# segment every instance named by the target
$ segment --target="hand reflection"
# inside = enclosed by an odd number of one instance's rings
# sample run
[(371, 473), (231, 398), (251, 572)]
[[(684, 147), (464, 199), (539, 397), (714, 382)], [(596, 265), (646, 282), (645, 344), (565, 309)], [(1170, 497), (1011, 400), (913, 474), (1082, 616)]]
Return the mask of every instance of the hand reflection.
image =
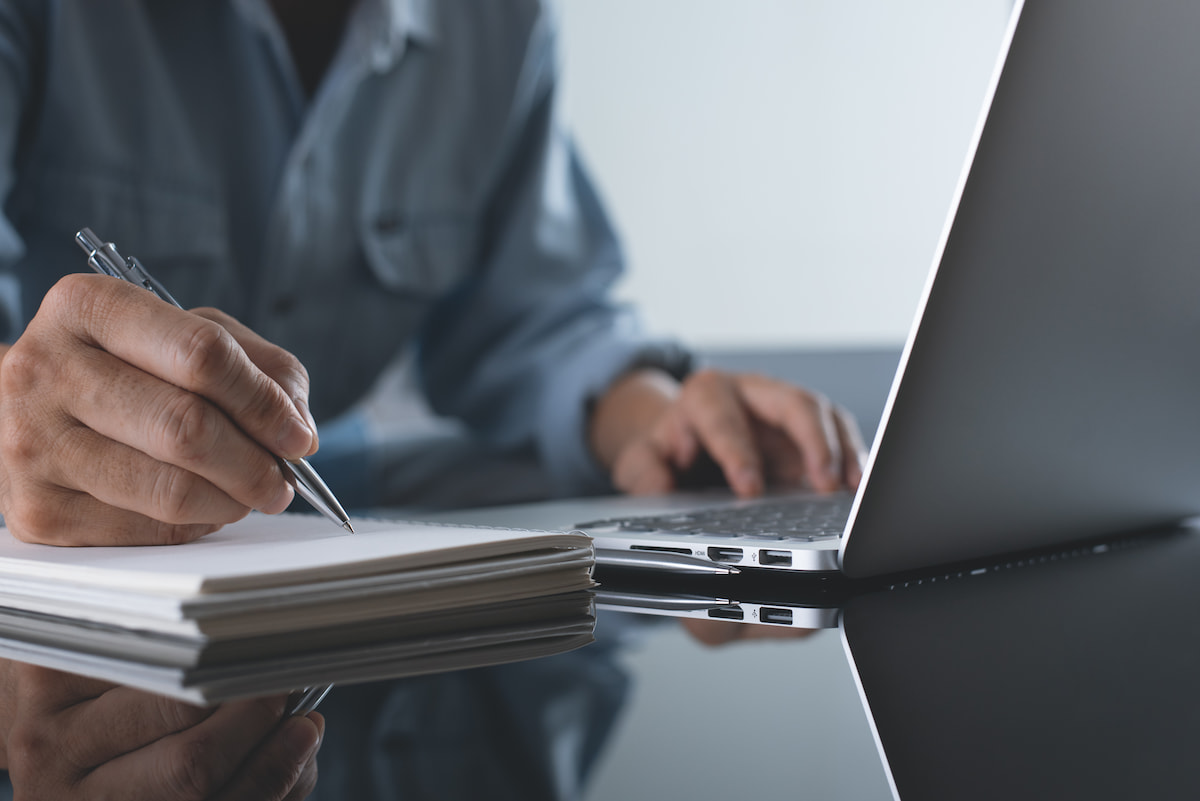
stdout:
[(303, 799), (316, 783), (316, 755), (324, 729), (324, 719), (318, 714), (281, 720), (286, 696), (230, 703), (207, 709), (118, 686), (16, 662), (0, 662), (0, 728), (5, 746), (6, 766), (18, 799), (102, 798), (159, 799)]
[(682, 618), (681, 623), (685, 631), (702, 644), (709, 646), (718, 646), (740, 641), (776, 639), (801, 639), (809, 636), (818, 630), (778, 625), (750, 624), (730, 621), (692, 618)]

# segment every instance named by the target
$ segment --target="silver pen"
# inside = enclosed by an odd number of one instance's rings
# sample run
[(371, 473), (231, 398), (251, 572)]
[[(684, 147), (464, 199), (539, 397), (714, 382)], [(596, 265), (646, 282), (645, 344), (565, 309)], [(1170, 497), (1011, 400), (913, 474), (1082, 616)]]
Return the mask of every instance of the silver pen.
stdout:
[(735, 566), (687, 555), (671, 553), (614, 549), (596, 549), (596, 564), (612, 568), (657, 570), (673, 573), (719, 575), (738, 574), (742, 571)]
[[(88, 228), (84, 228), (76, 234), (76, 242), (88, 255), (88, 263), (95, 271), (145, 288), (155, 295), (177, 307), (183, 308), (164, 287), (149, 274), (136, 258), (126, 258), (120, 254), (112, 243), (103, 242)], [(353, 529), (348, 516), (330, 489), (306, 460), (302, 459), (281, 461), (290, 470), (295, 491), (325, 517), (353, 534)]]

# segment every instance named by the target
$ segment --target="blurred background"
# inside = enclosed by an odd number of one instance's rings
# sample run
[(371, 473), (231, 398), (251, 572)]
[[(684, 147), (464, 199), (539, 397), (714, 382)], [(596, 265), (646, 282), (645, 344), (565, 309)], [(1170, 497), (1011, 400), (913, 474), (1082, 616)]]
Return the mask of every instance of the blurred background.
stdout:
[(645, 307), (651, 327), (707, 349), (894, 346), (903, 344), (939, 239), (1011, 11), (1012, 0), (639, 0), (559, 0), (563, 32), (564, 109), (621, 234), (632, 267), (620, 293)]

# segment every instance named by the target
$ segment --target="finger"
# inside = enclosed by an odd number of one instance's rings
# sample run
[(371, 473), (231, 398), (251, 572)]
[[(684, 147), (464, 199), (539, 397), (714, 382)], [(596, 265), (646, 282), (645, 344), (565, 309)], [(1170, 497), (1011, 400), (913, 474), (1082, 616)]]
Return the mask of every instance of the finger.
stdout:
[[(292, 498), (292, 488), (276, 458), (236, 427), (222, 411), (204, 398), (130, 367), (111, 354), (94, 349), (68, 369), (63, 377), (79, 390), (66, 398), (66, 412), (108, 440), (92, 440), (90, 446), (102, 449), (106, 441), (124, 443), (156, 461), (172, 465), (205, 480), (204, 486), (175, 471), (158, 471), (165, 486), (178, 493), (193, 492), (213, 498), (210, 485), (242, 506), (275, 513), (286, 508)], [(131, 467), (132, 455), (113, 453), (114, 467)], [(174, 522), (201, 522), (197, 519), (158, 518)], [(82, 462), (65, 462), (75, 474)], [(139, 481), (152, 473), (133, 474)], [(149, 461), (136, 465), (149, 470)], [(134, 487), (136, 496), (145, 488)]]
[[(250, 757), (279, 725), (286, 696), (275, 697), (230, 703), (218, 707), (206, 718), (196, 725), (166, 736), (97, 766), (81, 785), (88, 793), (83, 797), (102, 797), (106, 789), (123, 788), (120, 797), (134, 801), (159, 801), (164, 798), (210, 798), (227, 787)], [(282, 793), (267, 798), (281, 798)]]
[(316, 758), (324, 732), (324, 720), (319, 714), (313, 713), (308, 716), (287, 718), (241, 767), (225, 789), (219, 795), (214, 801), (273, 801), (307, 797), (315, 785), (317, 774)]
[(302, 801), (310, 795), (315, 788), (318, 778), (318, 755), (324, 735), (326, 726), (325, 720), (321, 714), (316, 712), (310, 712), (306, 717), (317, 726), (319, 738), (317, 748), (311, 754), (298, 781), (285, 798), (285, 801)]
[[(114, 685), (27, 664), (7, 663), (5, 694), (12, 696), (4, 726), (4, 742), (7, 760), (6, 766), (17, 786), (35, 798), (45, 786), (73, 785), (91, 767), (63, 749), (63, 712), (76, 704), (85, 703), (99, 696)], [(47, 790), (44, 797), (57, 797)]]
[(319, 746), (318, 752), (314, 752), (305, 765), (299, 778), (291, 790), (285, 797), (284, 801), (302, 801), (310, 797), (317, 784), (319, 764), (318, 760)]
[(764, 485), (761, 458), (754, 444), (750, 419), (747, 415), (738, 390), (728, 377), (715, 371), (702, 371), (687, 379), (680, 397), (680, 407), (691, 429), (703, 447), (720, 467), (732, 489), (740, 496), (753, 496), (761, 493)]
[(755, 425), (755, 435), (762, 452), (768, 482), (786, 487), (798, 487), (807, 485), (805, 465), (802, 454), (788, 433), (777, 427), (758, 420)]
[(693, 466), (701, 455), (701, 445), (696, 435), (689, 427), (683, 416), (677, 413), (670, 413), (654, 430), (652, 435), (658, 450), (666, 455), (671, 464), (678, 470), (683, 471)]
[(70, 546), (91, 546), (164, 545), (190, 542), (218, 529), (221, 525), (207, 523), (171, 524), (103, 503), (87, 494), (58, 487), (39, 486), (36, 490), (25, 490), (15, 494), (21, 500), (11, 503), (4, 516), (6, 526), (14, 536), (25, 542)]
[(61, 747), (75, 764), (91, 767), (102, 764), (168, 736), (196, 726), (212, 715), (216, 709), (196, 706), (164, 697), (123, 687), (109, 689), (85, 703), (78, 703), (67, 711)]
[(785, 431), (799, 450), (804, 463), (805, 475), (812, 487), (819, 491), (832, 491), (842, 484), (842, 447), (834, 417), (832, 404), (824, 397), (766, 377), (746, 374), (737, 376), (738, 389), (750, 409), (764, 421)]
[(8, 666), (21, 690), (17, 700), (23, 714), (28, 714), (38, 717), (60, 713), (82, 703), (92, 702), (118, 686), (112, 683), (25, 663), (9, 662)]
[(14, 724), (8, 735), (9, 755), (19, 755), (22, 781), (29, 777), (27, 769), (50, 774), (33, 779), (35, 783), (41, 779), (73, 782), (89, 773), (94, 766), (203, 719), (208, 713), (202, 710), (104, 682), (30, 665), (12, 663), (9, 677), (17, 691), (18, 713), (9, 718)]
[[(138, 450), (107, 438), (83, 426), (76, 426), (61, 434), (53, 449), (59, 457), (47, 466), (46, 480), (58, 486), (84, 493), (103, 503), (171, 524), (207, 523), (226, 524), (244, 517), (251, 507), (234, 499), (199, 475), (152, 458)], [(283, 495), (282, 500), (290, 499), (290, 495)], [(78, 469), (85, 464), (89, 469)]]
[(158, 378), (211, 400), (253, 439), (272, 452), (288, 459), (307, 455), (312, 446), (312, 431), (281, 386), (253, 363), (233, 335), (220, 324), (165, 303), (139, 288), (105, 276), (76, 274), (63, 279), (50, 290), (43, 304), (51, 323), (74, 334), (82, 343), (94, 345)]
[(193, 313), (219, 323), (234, 336), (253, 363), (281, 387), (307, 422), (311, 430), (313, 441), (309, 454), (317, 450), (317, 427), (308, 405), (309, 379), (307, 371), (295, 356), (262, 337), (239, 321), (218, 309), (198, 308)]

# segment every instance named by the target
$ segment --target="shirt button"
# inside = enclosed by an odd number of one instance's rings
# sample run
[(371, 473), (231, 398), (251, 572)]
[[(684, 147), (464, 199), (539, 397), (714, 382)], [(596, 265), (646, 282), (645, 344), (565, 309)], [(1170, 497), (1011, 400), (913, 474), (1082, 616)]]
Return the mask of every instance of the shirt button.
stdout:
[(295, 294), (285, 294), (276, 298), (272, 306), (272, 313), (277, 316), (285, 316), (291, 313), (295, 309), (297, 298)]

